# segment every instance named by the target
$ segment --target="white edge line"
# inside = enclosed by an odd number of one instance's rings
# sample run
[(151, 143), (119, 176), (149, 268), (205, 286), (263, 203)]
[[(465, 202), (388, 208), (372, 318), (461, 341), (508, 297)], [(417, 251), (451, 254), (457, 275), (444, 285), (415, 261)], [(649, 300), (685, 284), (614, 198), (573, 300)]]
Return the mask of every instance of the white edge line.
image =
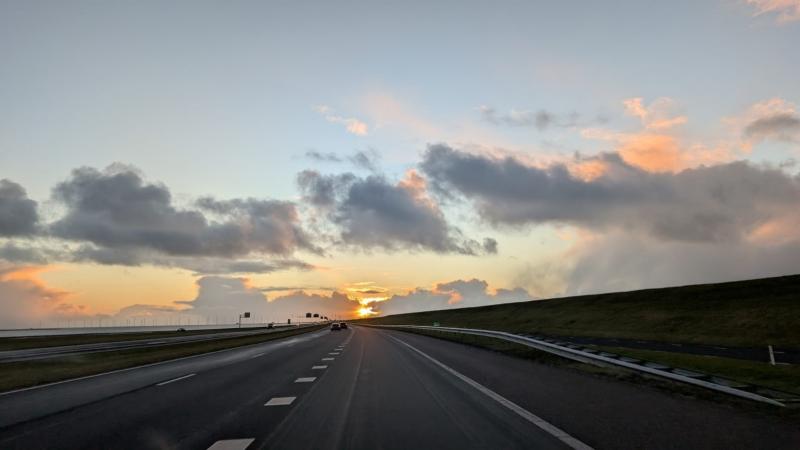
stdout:
[(266, 354), (266, 352), (262, 352), (257, 354), (256, 354), (250, 357), (249, 359), (253, 359), (259, 357), (260, 357)]
[(393, 336), (389, 336), (394, 340), (402, 344), (430, 361), (441, 368), (497, 402), (561, 441), (573, 449), (580, 450), (593, 450), (592, 448), (553, 425), (497, 393), (453, 369), (407, 343)]
[(186, 375), (169, 380), (162, 382), (156, 384), (156, 386), (162, 386), (178, 381), (192, 377), (196, 375), (196, 373), (192, 373), (187, 375)]
[(211, 355), (218, 353), (245, 349), (250, 347), (272, 343), (279, 343), (283, 338), (277, 339), (235, 347), (217, 350), (215, 351), (182, 357), (131, 367), (75, 378), (22, 388), (10, 391), (0, 392), (0, 397), (26, 391), (34, 390), (77, 381), (134, 370), (165, 364), (188, 359)]

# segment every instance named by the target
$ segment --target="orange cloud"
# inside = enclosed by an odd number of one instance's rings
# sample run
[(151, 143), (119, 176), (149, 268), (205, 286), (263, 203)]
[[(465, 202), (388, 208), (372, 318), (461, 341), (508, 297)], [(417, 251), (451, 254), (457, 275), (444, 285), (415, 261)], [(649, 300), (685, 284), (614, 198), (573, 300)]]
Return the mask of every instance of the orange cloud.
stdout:
[(747, 3), (753, 6), (755, 10), (754, 16), (766, 14), (772, 14), (776, 16), (777, 23), (781, 24), (790, 22), (800, 20), (800, 0), (747, 0)]

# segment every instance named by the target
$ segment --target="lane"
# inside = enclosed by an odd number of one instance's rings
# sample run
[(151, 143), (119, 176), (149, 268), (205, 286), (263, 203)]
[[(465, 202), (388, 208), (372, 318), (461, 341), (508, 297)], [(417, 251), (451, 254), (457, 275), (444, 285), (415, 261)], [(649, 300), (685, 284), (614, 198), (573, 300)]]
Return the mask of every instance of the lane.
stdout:
[(258, 354), (264, 355), (288, 349), (293, 346), (305, 343), (327, 335), (328, 331), (322, 330), (258, 344), (194, 356), (92, 376), (65, 382), (58, 382), (42, 387), (27, 388), (0, 394), (0, 427), (4, 427), (45, 415), (54, 413), (122, 394), (188, 374), (227, 366), (249, 359)]
[(30, 349), (0, 351), (0, 363), (27, 361), (67, 356), (76, 356), (82, 354), (140, 348), (149, 348), (188, 343), (272, 333), (286, 330), (287, 326), (280, 326), (272, 329), (260, 328), (255, 330), (241, 331), (229, 331), (217, 333), (207, 333), (194, 335), (170, 337), (163, 337), (156, 339), (139, 339), (120, 341), (62, 346), (34, 348)]
[(681, 449), (692, 448), (715, 449), (762, 448), (777, 449), (800, 449), (800, 430), (796, 420), (742, 409), (669, 391), (642, 383), (626, 382), (566, 368), (543, 364), (457, 343), (399, 331), (380, 330), (385, 333), (402, 339), (540, 416), (549, 422), (596, 448), (629, 449)]
[[(0, 449), (213, 449), (454, 448), (580, 448), (581, 442), (595, 448), (633, 449), (710, 448), (800, 448), (800, 432), (794, 423), (744, 412), (705, 401), (675, 395), (657, 389), (521, 359), (460, 344), (397, 331), (356, 327), (340, 332), (323, 331), (201, 358), (125, 372), (0, 397), (0, 415), (21, 407), (34, 398), (38, 414), (0, 429)], [(71, 407), (43, 414), (48, 396), (57, 400), (66, 395), (82, 399)], [(103, 395), (95, 396), (96, 389), (107, 389)]]
[(570, 448), (556, 438), (404, 346), (377, 330), (356, 327), (355, 337), (333, 367), (308, 395), (300, 399), (280, 425), (263, 440), (257, 439), (254, 448), (330, 449), (353, 448), (405, 449), (409, 448), (470, 449), (522, 448), (555, 449)]
[[(199, 370), (190, 371), (196, 375), (189, 377), (165, 376), (159, 373), (149, 378), (149, 383), (133, 390), (105, 396), (101, 399), (0, 429), (0, 449), (117, 449), (208, 448), (218, 440), (249, 439), (254, 436), (237, 435), (237, 430), (249, 429), (251, 434), (268, 427), (286, 413), (283, 407), (268, 408), (263, 405), (270, 398), (302, 395), (308, 388), (308, 384), (293, 384), (294, 380), (311, 372), (311, 364), (348, 337), (343, 334), (323, 330), (269, 345), (260, 345), (227, 355), (218, 354), (223, 360)], [(98, 380), (88, 380), (70, 388), (85, 395), (91, 394)], [(21, 397), (52, 394), (50, 387), (36, 391), (19, 393)], [(251, 358), (248, 352), (266, 352), (261, 358)], [(0, 408), (6, 408), (8, 399), (0, 398)], [(123, 374), (128, 378), (137, 371)]]

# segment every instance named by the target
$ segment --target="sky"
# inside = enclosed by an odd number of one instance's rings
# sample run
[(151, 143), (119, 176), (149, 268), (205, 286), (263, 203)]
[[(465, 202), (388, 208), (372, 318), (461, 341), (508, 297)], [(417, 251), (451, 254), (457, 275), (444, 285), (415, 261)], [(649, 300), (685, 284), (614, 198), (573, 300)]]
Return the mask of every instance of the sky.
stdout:
[(0, 6), (0, 328), (106, 323), (230, 322), (247, 310), (258, 320), (281, 321), (310, 312), (343, 318), (481, 305), (593, 293), (792, 274), (800, 271), (800, 82), (800, 0), (421, 2), (192, 2), (9, 1)]

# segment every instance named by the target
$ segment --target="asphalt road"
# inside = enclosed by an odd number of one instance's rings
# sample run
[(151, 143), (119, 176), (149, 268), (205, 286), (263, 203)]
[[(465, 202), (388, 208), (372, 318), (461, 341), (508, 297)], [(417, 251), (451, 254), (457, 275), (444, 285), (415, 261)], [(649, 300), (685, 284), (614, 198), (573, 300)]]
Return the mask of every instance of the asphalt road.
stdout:
[(56, 346), (15, 350), (8, 350), (0, 351), (0, 363), (26, 361), (91, 353), (113, 351), (127, 349), (151, 347), (159, 347), (192, 342), (197, 342), (269, 333), (286, 330), (287, 326), (279, 326), (273, 329), (260, 328), (246, 331), (238, 330), (213, 333), (191, 334), (184, 336), (167, 337), (147, 339), (136, 339), (121, 341), (108, 342), (62, 346)]
[[(722, 357), (764, 362), (769, 362), (769, 354), (767, 346), (761, 348), (745, 347), (737, 347), (701, 344), (665, 342), (619, 338), (586, 337), (582, 336), (546, 336), (530, 334), (541, 339), (549, 339), (581, 345), (594, 345), (637, 349)], [(791, 364), (800, 364), (800, 350), (780, 347), (774, 347), (773, 350), (776, 363)]]
[(549, 366), (459, 344), (401, 332), (355, 327), (341, 332), (321, 331), (231, 350), (0, 395), (0, 449), (119, 449), (239, 449), (278, 448), (282, 449), (531, 448), (580, 448), (583, 444), (596, 448), (800, 448), (800, 432), (796, 424), (658, 390), (562, 368)]

